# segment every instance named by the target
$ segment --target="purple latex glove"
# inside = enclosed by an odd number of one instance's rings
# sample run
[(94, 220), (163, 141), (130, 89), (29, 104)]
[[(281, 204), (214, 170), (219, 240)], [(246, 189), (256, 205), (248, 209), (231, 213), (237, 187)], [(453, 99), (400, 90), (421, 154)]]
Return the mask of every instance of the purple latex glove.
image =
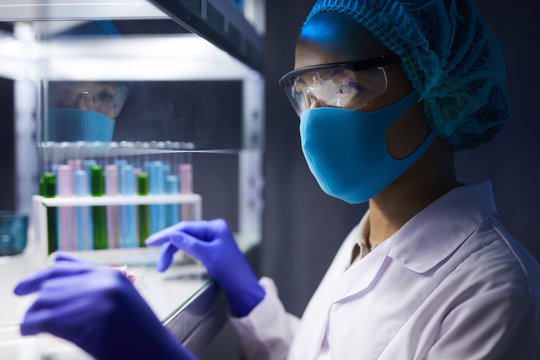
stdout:
[(182, 250), (200, 260), (205, 266), (209, 274), (225, 292), (232, 310), (239, 316), (245, 316), (264, 298), (265, 292), (236, 243), (226, 223), (222, 218), (210, 221), (190, 221), (182, 222), (154, 234), (145, 241), (148, 246), (155, 246), (164, 244), (160, 260), (157, 265), (157, 270), (163, 272), (170, 266), (174, 254), (178, 249)]
[(18, 295), (24, 295), (39, 291), (39, 297), (28, 310), (20, 327), (21, 335), (32, 335), (42, 332), (47, 332), (70, 341), (77, 345), (97, 359), (195, 359), (163, 326), (143, 299), (126, 277), (116, 270), (99, 267), (91, 263), (79, 261), (63, 255), (58, 255), (54, 264), (18, 284), (13, 292)]

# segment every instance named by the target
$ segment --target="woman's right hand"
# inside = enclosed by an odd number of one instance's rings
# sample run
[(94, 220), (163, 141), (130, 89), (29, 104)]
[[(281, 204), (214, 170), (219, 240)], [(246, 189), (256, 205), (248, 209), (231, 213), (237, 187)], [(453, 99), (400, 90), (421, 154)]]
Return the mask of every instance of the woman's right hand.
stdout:
[(246, 315), (265, 297), (265, 292), (259, 283), (257, 278), (251, 269), (246, 259), (238, 247), (236, 242), (226, 222), (222, 219), (207, 221), (188, 221), (182, 222), (149, 236), (145, 243), (149, 246), (156, 246), (164, 244), (160, 260), (157, 265), (157, 270), (163, 272), (170, 266), (175, 252), (180, 249), (200, 260), (205, 266), (208, 272), (225, 292), (232, 310), (236, 314), (241, 317)]

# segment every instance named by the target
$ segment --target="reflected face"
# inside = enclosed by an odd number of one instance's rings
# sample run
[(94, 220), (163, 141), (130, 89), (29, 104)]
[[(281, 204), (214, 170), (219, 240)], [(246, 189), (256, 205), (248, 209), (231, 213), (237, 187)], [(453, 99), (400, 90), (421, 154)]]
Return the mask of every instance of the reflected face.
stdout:
[(119, 114), (124, 104), (127, 93), (127, 88), (123, 85), (107, 82), (56, 82), (49, 85), (49, 106), (52, 108), (64, 108), (95, 111), (103, 114), (114, 120)]
[[(392, 55), (391, 51), (367, 30), (353, 19), (341, 13), (331, 12), (314, 15), (303, 28), (296, 46), (295, 61), (295, 69), (318, 65), (340, 62), (367, 60)], [(414, 151), (428, 134), (429, 130), (423, 110), (423, 101), (414, 105), (399, 118), (388, 130), (386, 136), (386, 143), (390, 155), (397, 159), (406, 157)], [(374, 111), (393, 104), (414, 90), (412, 85), (399, 63), (383, 66), (386, 77), (386, 87), (383, 93), (372, 99), (356, 111)], [(318, 107), (325, 106), (314, 102), (311, 107)]]

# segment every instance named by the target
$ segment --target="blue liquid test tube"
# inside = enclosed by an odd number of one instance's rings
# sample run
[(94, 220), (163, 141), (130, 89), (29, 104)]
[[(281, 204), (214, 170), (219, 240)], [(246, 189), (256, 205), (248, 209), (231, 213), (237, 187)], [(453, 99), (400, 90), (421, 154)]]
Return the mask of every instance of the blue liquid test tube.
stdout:
[[(93, 250), (93, 228), (91, 208), (88, 206), (80, 206), (76, 208), (76, 227), (78, 243), (77, 246), (78, 250)], [(86, 197), (90, 196), (89, 176), (86, 170), (77, 170), (74, 172), (75, 186), (75, 195), (78, 197)]]
[[(165, 180), (163, 176), (163, 163), (160, 161), (156, 161), (149, 164), (149, 168), (150, 172), (149, 177), (149, 191), (150, 195), (163, 195), (165, 192)], [(150, 234), (160, 231), (166, 227), (166, 218), (165, 205), (150, 205)]]
[[(167, 219), (166, 227), (174, 225), (180, 221), (179, 208), (179, 204), (169, 204), (171, 205), (166, 205)], [(178, 176), (170, 175), (166, 179), (166, 190), (167, 194), (179, 194), (179, 180)]]
[(163, 177), (165, 180), (165, 189), (166, 191), (167, 182), (167, 178), (170, 174), (171, 176), (171, 165), (164, 163), (163, 166)]
[(58, 164), (55, 164), (51, 165), (51, 173), (55, 175), (56, 178), (58, 174), (58, 169), (59, 165)]
[[(137, 247), (137, 238), (136, 209), (134, 205), (120, 206), (120, 248), (133, 248)], [(124, 196), (131, 196), (135, 195), (135, 180), (133, 166), (129, 165), (125, 165), (121, 167), (120, 174), (120, 194)]]
[(83, 160), (82, 167), (83, 170), (86, 171), (86, 172), (89, 177), (90, 173), (90, 170), (92, 167), (97, 165), (97, 164), (96, 160), (88, 159), (90, 160)]
[(154, 162), (152, 161), (146, 161), (148, 162), (144, 162), (143, 167), (143, 171), (147, 174), (151, 173), (150, 172), (150, 170)]
[(119, 169), (124, 166), (128, 165), (128, 164), (127, 160), (115, 160), (114, 159), (113, 164), (118, 166), (119, 168)]

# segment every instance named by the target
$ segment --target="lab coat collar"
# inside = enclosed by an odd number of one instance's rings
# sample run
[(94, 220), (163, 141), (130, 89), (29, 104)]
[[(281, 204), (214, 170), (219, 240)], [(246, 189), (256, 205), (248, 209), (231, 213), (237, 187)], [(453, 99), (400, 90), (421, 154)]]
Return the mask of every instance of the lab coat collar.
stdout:
[(389, 239), (390, 247), (388, 256), (397, 261), (407, 268), (418, 273), (425, 273), (432, 269), (453, 253), (480, 224), (487, 218), (496, 214), (496, 209), (494, 201), (491, 182), (487, 181), (481, 183), (466, 185), (455, 188), (432, 203), (411, 219)]

